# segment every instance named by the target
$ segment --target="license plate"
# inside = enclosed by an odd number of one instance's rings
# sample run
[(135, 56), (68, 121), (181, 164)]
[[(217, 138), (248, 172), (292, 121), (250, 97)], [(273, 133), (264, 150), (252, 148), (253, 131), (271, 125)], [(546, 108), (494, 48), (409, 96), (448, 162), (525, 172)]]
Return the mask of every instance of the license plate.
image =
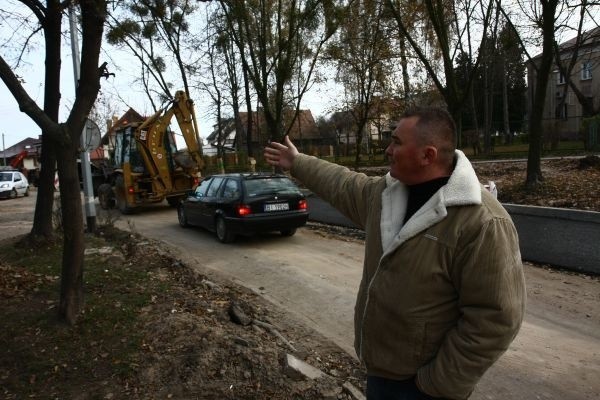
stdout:
[(287, 203), (277, 203), (273, 204), (266, 204), (265, 207), (265, 211), (269, 212), (270, 211), (282, 211), (289, 210), (289, 204)]

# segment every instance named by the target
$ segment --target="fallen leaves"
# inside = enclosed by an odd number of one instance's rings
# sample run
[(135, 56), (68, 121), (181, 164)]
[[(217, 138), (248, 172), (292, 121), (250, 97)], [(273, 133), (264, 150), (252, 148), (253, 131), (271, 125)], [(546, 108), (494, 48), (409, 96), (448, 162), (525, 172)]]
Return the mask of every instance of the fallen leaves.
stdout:
[(542, 160), (541, 165), (542, 175), (545, 179), (536, 189), (532, 190), (525, 187), (527, 163), (522, 161), (474, 163), (474, 168), (481, 182), (494, 181), (498, 188), (498, 199), (504, 203), (587, 210), (592, 211), (600, 211), (600, 169), (594, 161), (586, 161), (582, 163), (591, 166), (581, 167), (582, 160), (588, 160), (590, 157), (579, 159), (564, 159)]

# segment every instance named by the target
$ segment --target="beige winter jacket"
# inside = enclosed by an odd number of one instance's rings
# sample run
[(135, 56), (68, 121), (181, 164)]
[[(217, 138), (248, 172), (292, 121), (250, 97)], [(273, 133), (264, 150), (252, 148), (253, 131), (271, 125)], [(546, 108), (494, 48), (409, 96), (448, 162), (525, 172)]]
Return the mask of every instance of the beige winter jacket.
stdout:
[(430, 396), (458, 399), (468, 398), (479, 379), (508, 347), (520, 328), (525, 308), (525, 286), (517, 234), (511, 219), (500, 203), (481, 186), (470, 163), (461, 151), (456, 151), (456, 168), (448, 182), (402, 227), (397, 235), (389, 236), (390, 221), (402, 221), (407, 199), (407, 187), (390, 177), (370, 177), (306, 155), (298, 155), (290, 172), (316, 194), (329, 202), (366, 231), (364, 270), (355, 307), (355, 349), (369, 374), (399, 380), (417, 377), (419, 386)]

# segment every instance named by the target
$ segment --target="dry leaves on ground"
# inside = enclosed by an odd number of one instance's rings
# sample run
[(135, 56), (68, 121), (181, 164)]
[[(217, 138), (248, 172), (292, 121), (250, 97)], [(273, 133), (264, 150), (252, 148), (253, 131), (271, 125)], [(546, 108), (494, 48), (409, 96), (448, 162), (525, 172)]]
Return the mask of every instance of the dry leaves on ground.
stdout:
[(488, 162), (474, 163), (474, 167), (479, 177), (481, 182), (494, 181), (498, 189), (498, 197), (501, 202), (528, 205), (586, 210), (591, 211), (600, 211), (600, 157), (591, 156), (584, 158), (570, 158), (547, 160), (543, 160), (541, 164), (542, 174), (544, 181), (534, 190), (525, 189), (526, 171), (527, 165), (526, 161), (500, 162)]

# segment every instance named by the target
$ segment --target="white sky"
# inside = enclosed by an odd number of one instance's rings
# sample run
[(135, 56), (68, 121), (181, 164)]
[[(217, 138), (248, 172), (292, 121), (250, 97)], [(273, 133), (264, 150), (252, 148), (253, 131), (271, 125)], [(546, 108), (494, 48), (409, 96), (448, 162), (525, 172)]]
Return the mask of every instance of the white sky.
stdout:
[[(115, 113), (119, 118), (130, 106), (143, 115), (149, 115), (153, 113), (150, 102), (140, 88), (133, 84), (140, 67), (137, 60), (123, 51), (113, 49), (104, 41), (104, 48), (100, 58), (100, 63), (108, 61), (109, 72), (113, 72), (116, 76), (101, 80), (102, 91), (108, 94), (112, 107), (117, 108)], [(15, 100), (2, 81), (0, 81), (0, 132), (3, 136), (4, 142), (0, 144), (0, 150), (10, 147), (28, 137), (37, 138), (41, 133), (39, 127), (25, 114), (20, 111)], [(17, 73), (25, 79), (24, 87), (29, 95), (43, 109), (44, 68), (43, 47), (39, 48), (25, 57), (27, 64)], [(64, 121), (74, 100), (74, 86), (72, 52), (69, 42), (63, 44), (62, 56), (60, 120)], [(330, 85), (314, 86), (304, 97), (301, 108), (311, 110), (315, 119), (319, 116), (324, 115), (334, 106), (337, 91)], [(193, 96), (200, 131), (200, 135), (203, 139), (211, 133), (215, 118), (214, 115), (209, 115), (209, 100)], [(171, 126), (177, 131), (177, 124), (174, 119)], [(184, 146), (182, 139), (177, 141), (180, 147)], [(0, 32), (8, 28), (0, 24)], [(106, 127), (101, 125), (100, 129), (103, 135)], [(0, 52), (6, 59), (7, 55), (1, 49)]]
[[(2, 150), (11, 146), (28, 137), (37, 138), (41, 132), (38, 126), (25, 114), (20, 111), (16, 101), (1, 80), (0, 83), (0, 131), (4, 139)], [(142, 114), (148, 115), (152, 113), (150, 104), (145, 95), (139, 90), (132, 86), (133, 75), (139, 68), (135, 63), (131, 71), (117, 70), (109, 65), (110, 72), (115, 72), (117, 76), (101, 80), (102, 89), (108, 93), (118, 93), (123, 101), (119, 100), (112, 94), (119, 118), (131, 106)], [(22, 72), (25, 82), (24, 86), (30, 97), (37, 103), (39, 107), (43, 109), (43, 90), (44, 84), (43, 71), (44, 65), (43, 54), (37, 53), (38, 59), (29, 59), (33, 66)], [(71, 50), (68, 48), (63, 51), (61, 86), (61, 94), (60, 119), (64, 121), (74, 100), (74, 85)], [(311, 110), (315, 118), (326, 113), (335, 103), (335, 91), (328, 87), (323, 88), (313, 87), (303, 101), (302, 108)], [(208, 105), (199, 98), (194, 98), (201, 137), (205, 138), (211, 133), (214, 122), (214, 116), (208, 116)], [(100, 126), (101, 132), (105, 132), (105, 126)], [(173, 120), (174, 129), (178, 124)], [(106, 59), (101, 56), (101, 62)]]

